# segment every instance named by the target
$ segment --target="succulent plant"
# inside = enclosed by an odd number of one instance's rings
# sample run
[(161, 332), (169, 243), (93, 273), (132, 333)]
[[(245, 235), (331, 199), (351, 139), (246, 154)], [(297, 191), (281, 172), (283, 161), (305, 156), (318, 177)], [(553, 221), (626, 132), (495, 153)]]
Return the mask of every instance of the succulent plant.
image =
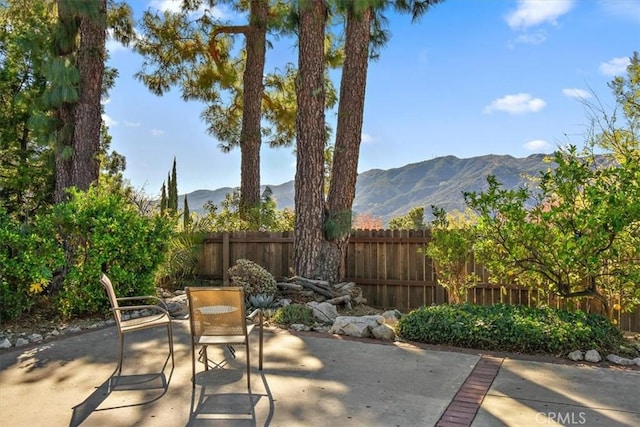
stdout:
[(249, 298), (249, 303), (251, 307), (264, 309), (269, 308), (273, 305), (274, 301), (273, 295), (269, 295), (260, 293), (262, 294), (250, 295)]

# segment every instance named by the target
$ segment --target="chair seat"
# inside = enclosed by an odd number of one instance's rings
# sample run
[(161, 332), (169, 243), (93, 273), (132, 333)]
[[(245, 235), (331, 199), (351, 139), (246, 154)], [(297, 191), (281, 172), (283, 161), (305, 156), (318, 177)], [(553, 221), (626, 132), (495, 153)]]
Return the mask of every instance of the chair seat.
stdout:
[[(245, 335), (241, 333), (236, 335), (237, 334), (229, 335), (208, 335), (211, 333), (216, 329), (212, 327), (205, 327), (203, 332), (207, 335), (198, 336), (194, 337), (194, 343), (202, 345), (229, 344), (244, 344), (246, 340)], [(247, 334), (249, 334), (256, 325), (251, 324), (247, 324)]]
[(167, 324), (171, 321), (169, 317), (166, 314), (163, 313), (159, 314), (153, 314), (149, 316), (142, 317), (125, 320), (121, 321), (121, 330), (125, 332), (133, 330), (143, 329), (149, 327), (154, 327)]

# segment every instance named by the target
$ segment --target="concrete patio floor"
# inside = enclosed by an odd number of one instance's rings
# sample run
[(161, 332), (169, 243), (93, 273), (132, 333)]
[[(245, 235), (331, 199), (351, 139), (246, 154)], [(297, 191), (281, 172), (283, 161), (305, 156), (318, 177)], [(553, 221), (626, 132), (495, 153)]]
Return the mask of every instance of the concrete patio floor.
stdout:
[[(419, 426), (452, 425), (493, 426), (581, 425), (592, 426), (640, 426), (640, 370), (618, 369), (536, 362), (499, 358), (492, 376), (477, 368), (482, 358), (480, 354), (425, 349), (407, 344), (380, 344), (376, 342), (331, 338), (318, 334), (295, 335), (283, 330), (265, 330), (264, 370), (258, 371), (257, 331), (252, 334), (251, 373), (251, 392), (247, 389), (243, 347), (237, 346), (238, 356), (235, 360), (223, 349), (210, 350), (210, 359), (225, 362), (224, 369), (203, 370), (202, 364), (197, 364), (196, 389), (191, 386), (191, 360), (187, 320), (174, 322), (175, 368), (168, 359), (166, 334), (162, 329), (137, 332), (126, 336), (125, 361), (121, 378), (116, 383), (113, 378), (118, 356), (118, 338), (114, 327), (95, 330), (25, 348), (0, 351), (0, 426), (383, 426)], [(473, 380), (489, 376), (484, 390)], [(473, 409), (472, 399), (477, 399), (478, 405)], [(465, 390), (476, 391), (472, 398)]]

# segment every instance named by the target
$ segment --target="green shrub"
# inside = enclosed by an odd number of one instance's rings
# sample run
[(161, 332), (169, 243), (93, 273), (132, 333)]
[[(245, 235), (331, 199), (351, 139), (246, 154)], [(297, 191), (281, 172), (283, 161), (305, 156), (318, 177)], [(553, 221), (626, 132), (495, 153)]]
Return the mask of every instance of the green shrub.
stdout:
[(44, 292), (51, 282), (53, 270), (59, 268), (63, 261), (62, 251), (53, 239), (35, 232), (28, 226), (19, 223), (10, 217), (4, 209), (0, 207), (0, 321), (17, 318), (32, 307), (36, 296)]
[(63, 282), (60, 286), (56, 302), (59, 312), (65, 316), (103, 312), (108, 306), (105, 292), (99, 281), (102, 271), (106, 272), (113, 281), (116, 293), (120, 297), (155, 294), (154, 272), (165, 256), (167, 243), (172, 233), (170, 223), (162, 216), (145, 217), (140, 214), (135, 207), (120, 194), (92, 188), (86, 192), (72, 191), (69, 201), (57, 205), (46, 215), (37, 220), (42, 235), (56, 236), (60, 246), (66, 248), (66, 269)]
[(280, 325), (303, 324), (310, 326), (315, 322), (312, 309), (305, 305), (296, 304), (292, 304), (287, 306), (277, 309), (272, 318), (273, 322)]
[(481, 306), (469, 304), (424, 307), (413, 311), (401, 318), (397, 327), (399, 335), (408, 340), (427, 343), (491, 350), (518, 352), (533, 354), (539, 353), (558, 354), (579, 349), (584, 350), (595, 349), (605, 352), (616, 350), (622, 339), (622, 333), (608, 319), (603, 316), (576, 311), (557, 310), (548, 308), (534, 308), (514, 305), (498, 304), (491, 306)]
[(228, 270), (232, 283), (237, 286), (243, 286), (245, 295), (248, 299), (251, 295), (264, 294), (268, 296), (275, 295), (277, 288), (276, 282), (273, 276), (265, 269), (256, 263), (246, 259), (240, 259)]

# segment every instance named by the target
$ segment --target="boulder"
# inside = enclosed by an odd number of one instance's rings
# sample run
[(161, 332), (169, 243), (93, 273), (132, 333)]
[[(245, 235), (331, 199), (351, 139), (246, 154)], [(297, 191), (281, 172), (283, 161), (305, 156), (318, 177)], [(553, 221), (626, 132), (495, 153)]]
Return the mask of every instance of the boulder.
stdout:
[(357, 337), (371, 337), (372, 335), (371, 330), (384, 323), (384, 317), (377, 315), (369, 315), (367, 316), (338, 316), (335, 320), (332, 327), (329, 332), (333, 334), (345, 335)]
[(325, 302), (320, 302), (312, 301), (307, 303), (307, 305), (312, 311), (315, 319), (323, 323), (333, 323), (338, 316), (337, 310), (335, 306), (329, 303)]
[(576, 361), (582, 361), (583, 359), (583, 352), (579, 350), (577, 350), (568, 354), (568, 358), (571, 360)]
[(392, 326), (385, 324), (381, 324), (371, 330), (372, 335), (377, 339), (394, 341), (396, 337), (396, 333)]
[(585, 360), (589, 362), (596, 363), (601, 362), (602, 358), (600, 354), (597, 350), (588, 350), (585, 355)]

